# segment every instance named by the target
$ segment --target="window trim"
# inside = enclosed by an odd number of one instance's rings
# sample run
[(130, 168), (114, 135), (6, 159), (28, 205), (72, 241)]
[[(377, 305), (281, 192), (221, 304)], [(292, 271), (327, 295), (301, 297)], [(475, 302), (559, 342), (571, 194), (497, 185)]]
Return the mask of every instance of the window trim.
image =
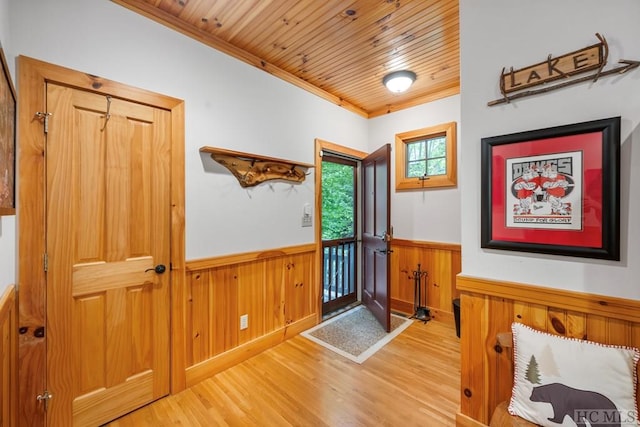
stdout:
[[(395, 134), (395, 176), (396, 180), (395, 185), (396, 191), (431, 188), (448, 187), (457, 185), (457, 151), (456, 122), (450, 122), (426, 128)], [(407, 153), (407, 145), (418, 140), (436, 138), (434, 137), (445, 136), (446, 142), (446, 165), (447, 173), (443, 175), (431, 176), (426, 179), (406, 177)]]

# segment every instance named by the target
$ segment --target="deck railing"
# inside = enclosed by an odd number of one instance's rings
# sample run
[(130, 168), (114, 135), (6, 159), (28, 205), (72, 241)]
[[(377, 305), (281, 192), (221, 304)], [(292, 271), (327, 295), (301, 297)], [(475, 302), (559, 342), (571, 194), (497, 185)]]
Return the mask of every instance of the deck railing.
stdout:
[(356, 262), (357, 256), (356, 252), (357, 248), (355, 239), (354, 238), (323, 241), (323, 314), (332, 311), (356, 301), (357, 296), (356, 285)]

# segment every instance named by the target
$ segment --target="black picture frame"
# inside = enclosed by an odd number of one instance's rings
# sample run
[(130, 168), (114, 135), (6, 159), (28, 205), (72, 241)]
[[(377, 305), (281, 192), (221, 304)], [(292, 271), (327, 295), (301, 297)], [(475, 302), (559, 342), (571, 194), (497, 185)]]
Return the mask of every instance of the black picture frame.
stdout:
[(603, 119), (485, 138), (481, 139), (481, 248), (612, 260), (620, 261), (620, 116)]
[(3, 48), (0, 43), (0, 59), (2, 76), (0, 76), (0, 215), (14, 215), (16, 202), (15, 193), (16, 147), (16, 93), (10, 75)]

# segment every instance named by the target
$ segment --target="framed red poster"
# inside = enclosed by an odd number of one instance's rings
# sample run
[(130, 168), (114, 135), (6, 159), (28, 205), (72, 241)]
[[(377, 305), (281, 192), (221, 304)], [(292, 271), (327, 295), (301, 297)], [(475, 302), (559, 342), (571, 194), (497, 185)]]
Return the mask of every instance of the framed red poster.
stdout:
[(481, 247), (486, 248), (614, 260), (620, 260), (620, 199), (620, 116), (599, 120), (492, 137), (482, 138), (481, 217)]

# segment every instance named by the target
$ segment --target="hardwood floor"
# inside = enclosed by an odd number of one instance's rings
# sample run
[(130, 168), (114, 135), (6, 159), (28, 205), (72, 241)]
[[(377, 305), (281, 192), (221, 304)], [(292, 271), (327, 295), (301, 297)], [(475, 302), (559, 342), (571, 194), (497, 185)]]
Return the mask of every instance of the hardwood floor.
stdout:
[(295, 337), (242, 363), (216, 375), (181, 393), (164, 398), (110, 423), (109, 427), (182, 426), (430, 426), (454, 426), (460, 400), (460, 359), (459, 342), (453, 325), (432, 321), (425, 324), (415, 320), (410, 327), (361, 365), (352, 362), (300, 336)]

